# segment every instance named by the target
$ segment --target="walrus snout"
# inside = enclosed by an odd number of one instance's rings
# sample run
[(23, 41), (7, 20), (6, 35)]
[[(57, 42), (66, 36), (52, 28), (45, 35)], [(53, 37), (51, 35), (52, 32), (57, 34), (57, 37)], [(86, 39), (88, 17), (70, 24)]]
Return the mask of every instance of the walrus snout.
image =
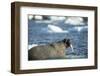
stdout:
[(70, 47), (71, 43), (70, 39), (64, 39), (63, 41), (65, 44), (66, 48)]
[(71, 43), (70, 39), (67, 39), (66, 45), (67, 44), (70, 48)]

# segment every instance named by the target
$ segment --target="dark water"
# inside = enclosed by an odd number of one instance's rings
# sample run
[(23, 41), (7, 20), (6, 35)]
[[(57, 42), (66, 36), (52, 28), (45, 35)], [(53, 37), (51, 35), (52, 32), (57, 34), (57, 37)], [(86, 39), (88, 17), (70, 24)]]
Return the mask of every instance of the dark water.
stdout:
[[(54, 22), (55, 24), (55, 26), (59, 27), (64, 30), (66, 30), (69, 32), (67, 33), (62, 33), (64, 32), (58, 33), (48, 33), (47, 30), (48, 32), (47, 25), (50, 23), (41, 22), (39, 23), (35, 21), (31, 20), (29, 20), (28, 25), (28, 45), (36, 44), (40, 45), (42, 44), (46, 44), (59, 41), (65, 39), (63, 38), (70, 39), (71, 41), (71, 45), (72, 43), (74, 51), (73, 53), (71, 48), (66, 49), (67, 52), (66, 53), (67, 58), (69, 59), (73, 59), (86, 58), (88, 57), (88, 42), (87, 44), (88, 40), (88, 29), (86, 28), (83, 27), (86, 27), (87, 25), (82, 26), (80, 25), (81, 26), (77, 26), (66, 24), (64, 24), (62, 20), (62, 22)], [(79, 31), (77, 29), (73, 29), (76, 27), (79, 27), (85, 28), (83, 29)]]

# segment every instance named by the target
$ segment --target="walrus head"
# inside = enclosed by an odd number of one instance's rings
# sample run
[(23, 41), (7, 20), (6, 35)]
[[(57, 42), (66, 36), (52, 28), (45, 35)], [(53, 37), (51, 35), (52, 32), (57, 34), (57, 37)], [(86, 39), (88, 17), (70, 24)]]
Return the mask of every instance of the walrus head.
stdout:
[(66, 48), (70, 47), (71, 44), (70, 39), (64, 39), (63, 41), (65, 45)]

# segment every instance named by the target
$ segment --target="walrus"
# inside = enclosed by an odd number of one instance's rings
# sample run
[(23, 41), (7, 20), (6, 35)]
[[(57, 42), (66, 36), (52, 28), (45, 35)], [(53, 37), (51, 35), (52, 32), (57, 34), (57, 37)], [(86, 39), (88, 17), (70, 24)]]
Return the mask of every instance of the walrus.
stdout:
[(28, 51), (28, 60), (41, 60), (50, 59), (54, 59), (65, 58), (65, 53), (66, 55), (65, 49), (69, 47), (70, 47), (70, 40), (68, 39), (63, 39), (63, 40), (56, 42), (45, 45), (41, 45), (37, 46), (34, 47), (29, 50)]

